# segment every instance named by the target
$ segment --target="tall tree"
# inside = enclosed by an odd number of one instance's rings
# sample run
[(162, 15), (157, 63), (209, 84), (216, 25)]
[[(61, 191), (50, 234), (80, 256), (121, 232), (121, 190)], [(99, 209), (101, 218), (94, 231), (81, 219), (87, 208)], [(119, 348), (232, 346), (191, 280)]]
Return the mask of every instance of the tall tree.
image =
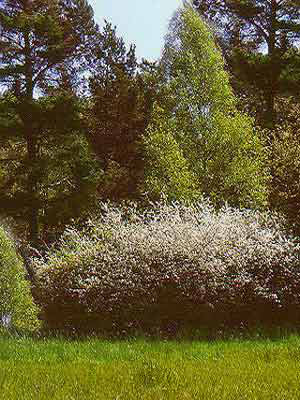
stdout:
[[(216, 47), (212, 33), (207, 26), (192, 8), (186, 5), (183, 9), (179, 9), (171, 21), (161, 63), (169, 93), (163, 113), (164, 124), (151, 121), (150, 128), (147, 132), (150, 136), (149, 143), (153, 137), (154, 144), (161, 133), (161, 126), (168, 126), (167, 134), (169, 138), (172, 133), (173, 140), (168, 139), (165, 144), (171, 146), (170, 151), (164, 153), (173, 154), (175, 149), (177, 155), (173, 158), (179, 161), (183, 175), (177, 174), (182, 182), (187, 175), (187, 167), (198, 187), (198, 191), (209, 197), (218, 205), (226, 201), (236, 206), (262, 206), (266, 203), (265, 181), (266, 175), (263, 167), (264, 157), (263, 150), (259, 135), (253, 128), (251, 119), (236, 110), (236, 100), (230, 87), (228, 74), (224, 69), (223, 57)], [(174, 189), (174, 171), (170, 170), (173, 175), (169, 179)], [(155, 168), (156, 164), (152, 161), (151, 169)], [(178, 143), (178, 149), (174, 144), (174, 140)]]
[(139, 194), (139, 184), (143, 177), (143, 157), (140, 142), (143, 133), (149, 122), (153, 103), (158, 93), (159, 81), (155, 73), (156, 69), (155, 64), (144, 61), (141, 66), (136, 59), (134, 45), (127, 50), (123, 39), (117, 36), (116, 28), (107, 22), (103, 29), (95, 55), (91, 79), (90, 77), (91, 103), (90, 113), (88, 117), (90, 132), (89, 139), (102, 167), (104, 174), (99, 186), (99, 192), (102, 198), (108, 198), (116, 201), (128, 198), (136, 198)]
[[(24, 116), (28, 111), (27, 106), (20, 100), (8, 93), (0, 98), (0, 205), (1, 215), (13, 217), (17, 227), (24, 227), (17, 233), (30, 233), (30, 225), (27, 220), (32, 211), (32, 206), (36, 207), (39, 238), (48, 241), (56, 238), (66, 224), (75, 219), (85, 216), (96, 197), (96, 190), (99, 179), (100, 169), (98, 163), (92, 155), (89, 144), (86, 138), (86, 130), (83, 120), (84, 106), (74, 95), (64, 92), (58, 93), (54, 96), (46, 96), (40, 97), (34, 101), (30, 110), (33, 123), (32, 131), (36, 140), (37, 150), (35, 165), (28, 157), (27, 142), (24, 132)], [(34, 174), (36, 184), (33, 203), (32, 193), (28, 191), (28, 173)]]
[(233, 73), (239, 82), (240, 90), (244, 85), (259, 91), (263, 93), (264, 118), (267, 126), (272, 127), (276, 121), (275, 102), (275, 97), (288, 91), (290, 94), (299, 92), (299, 82), (298, 78), (300, 71), (300, 57), (295, 45), (300, 37), (300, 5), (299, 0), (196, 0), (192, 2), (199, 13), (213, 23), (222, 37), (223, 46)]
[[(27, 164), (26, 175), (27, 197), (31, 206), (28, 209), (29, 238), (32, 243), (37, 243), (39, 227), (38, 174), (40, 168), (39, 163), (39, 132), (38, 125), (33, 117), (35, 113), (38, 101), (35, 95), (49, 83), (54, 82), (57, 77), (57, 73), (62, 64), (72, 67), (78, 67), (83, 65), (83, 59), (88, 60), (88, 51), (97, 38), (97, 27), (94, 23), (92, 10), (86, 0), (0, 0), (0, 84), (15, 92), (16, 115), (12, 110), (10, 115), (21, 128), (21, 134), (26, 143), (25, 157)], [(3, 128), (7, 131), (7, 125), (14, 125), (4, 117), (5, 123)], [(11, 130), (10, 135), (14, 136), (17, 131)]]

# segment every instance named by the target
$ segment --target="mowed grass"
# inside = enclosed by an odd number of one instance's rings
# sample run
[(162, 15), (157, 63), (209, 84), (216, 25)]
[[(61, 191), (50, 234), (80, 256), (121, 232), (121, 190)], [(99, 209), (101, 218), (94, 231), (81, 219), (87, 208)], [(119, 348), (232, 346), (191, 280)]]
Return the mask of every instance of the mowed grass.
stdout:
[(97, 340), (78, 341), (18, 339), (0, 339), (0, 399), (50, 399), (79, 400), (92, 399), (118, 400), (125, 399), (211, 399), (215, 400), (224, 399), (300, 399), (300, 337), (293, 336), (285, 340), (269, 341), (260, 340), (256, 341), (182, 342), (153, 341), (139, 340), (113, 342)]

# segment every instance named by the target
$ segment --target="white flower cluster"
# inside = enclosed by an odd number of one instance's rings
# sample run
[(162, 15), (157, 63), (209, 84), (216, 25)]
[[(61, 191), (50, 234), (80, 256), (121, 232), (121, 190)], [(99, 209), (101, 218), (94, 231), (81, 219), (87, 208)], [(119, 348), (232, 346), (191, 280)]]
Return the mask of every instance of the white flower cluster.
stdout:
[(101, 217), (94, 221), (89, 221), (89, 227), (82, 233), (73, 228), (66, 231), (58, 248), (49, 253), (45, 259), (34, 260), (39, 279), (41, 299), (46, 314), (51, 320), (67, 318), (72, 323), (84, 324), (91, 320), (100, 327), (103, 321), (110, 321), (113, 325), (122, 321), (139, 326), (155, 324), (163, 320), (177, 320), (184, 324), (186, 319), (200, 325), (206, 321), (248, 322), (246, 320), (279, 318), (279, 314), (292, 316), (300, 309), (300, 288), (299, 247), (295, 239), (285, 233), (282, 222), (279, 217), (268, 212), (234, 209), (227, 206), (216, 212), (209, 202), (191, 205), (157, 203), (149, 210), (139, 212), (136, 206), (119, 208), (105, 206)]

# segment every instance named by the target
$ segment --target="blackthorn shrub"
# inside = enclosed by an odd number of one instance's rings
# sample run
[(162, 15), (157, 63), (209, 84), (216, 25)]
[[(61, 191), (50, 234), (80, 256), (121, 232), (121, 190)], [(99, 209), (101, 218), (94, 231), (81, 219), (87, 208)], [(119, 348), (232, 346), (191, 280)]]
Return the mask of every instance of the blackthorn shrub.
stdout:
[(38, 277), (39, 301), (44, 311), (44, 317), (50, 327), (61, 329), (71, 329), (81, 332), (129, 332), (140, 331), (152, 333), (170, 330), (173, 334), (185, 328), (251, 326), (258, 324), (300, 324), (300, 290), (299, 246), (296, 240), (285, 231), (283, 222), (279, 216), (266, 212), (234, 209), (226, 206), (216, 211), (207, 200), (193, 205), (157, 203), (149, 210), (139, 212), (136, 206), (115, 208), (106, 205), (101, 216), (89, 222), (89, 228), (80, 232), (74, 227), (67, 229), (58, 246), (44, 257), (33, 261)]

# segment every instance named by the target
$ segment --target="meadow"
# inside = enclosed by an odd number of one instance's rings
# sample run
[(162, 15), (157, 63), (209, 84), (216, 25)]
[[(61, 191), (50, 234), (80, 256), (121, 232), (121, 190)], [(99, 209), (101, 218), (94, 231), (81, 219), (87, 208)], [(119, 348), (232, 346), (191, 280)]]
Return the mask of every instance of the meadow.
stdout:
[(4, 338), (0, 339), (0, 398), (8, 400), (21, 399), (57, 400), (92, 399), (118, 400), (141, 399), (219, 399), (291, 400), (300, 398), (300, 336), (291, 336), (285, 339), (265, 340), (189, 341), (180, 341), (146, 340), (142, 339), (119, 341), (92, 339), (82, 341), (78, 340), (52, 339)]

